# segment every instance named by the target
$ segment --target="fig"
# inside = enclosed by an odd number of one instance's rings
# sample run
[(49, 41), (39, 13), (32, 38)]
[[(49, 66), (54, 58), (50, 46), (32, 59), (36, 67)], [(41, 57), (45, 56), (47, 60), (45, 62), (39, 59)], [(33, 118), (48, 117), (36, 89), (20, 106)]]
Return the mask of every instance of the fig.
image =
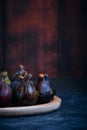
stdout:
[(12, 91), (12, 100), (13, 104), (16, 104), (17, 105), (19, 101), (18, 98), (18, 90), (22, 82), (23, 78), (22, 76), (18, 76), (20, 77), (11, 82), (11, 86), (10, 84)]
[(23, 65), (19, 65), (19, 70), (16, 72), (14, 74), (12, 78), (12, 81), (14, 81), (18, 80), (18, 77), (21, 76), (25, 77), (28, 73), (27, 72), (26, 70), (25, 72), (25, 67)]
[(48, 77), (48, 74), (39, 74), (38, 76), (38, 80), (36, 86), (37, 91), (39, 91), (38, 102), (39, 103), (46, 103), (52, 100), (55, 94), (55, 92), (51, 87), (50, 81)]
[(8, 82), (2, 81), (0, 81), (0, 107), (5, 107), (10, 105), (12, 100), (12, 91), (10, 87), (7, 83)]
[(36, 104), (37, 100), (37, 96), (38, 98), (37, 93), (37, 92), (34, 85), (33, 81), (31, 80), (32, 76), (33, 75), (30, 74), (26, 75), (26, 77), (21, 76), (19, 77), (21, 81), (19, 86), (14, 88), (14, 97), (15, 99), (14, 100), (16, 101), (17, 105), (21, 105), (24, 106), (28, 105), (32, 105)]
[(8, 72), (6, 71), (4, 71), (0, 73), (0, 79), (5, 81), (5, 83), (6, 81), (9, 86), (11, 83), (10, 78), (9, 80)]

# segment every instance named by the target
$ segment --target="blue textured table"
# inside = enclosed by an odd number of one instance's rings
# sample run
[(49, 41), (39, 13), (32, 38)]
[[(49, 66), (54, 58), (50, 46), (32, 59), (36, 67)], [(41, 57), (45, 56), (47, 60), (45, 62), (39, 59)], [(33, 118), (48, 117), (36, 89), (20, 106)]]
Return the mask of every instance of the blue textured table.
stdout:
[(0, 130), (87, 130), (87, 81), (85, 80), (80, 80), (62, 79), (55, 79), (51, 81), (54, 83), (56, 90), (56, 95), (60, 97), (62, 99), (62, 103), (60, 108), (56, 111), (51, 113), (40, 115), (32, 116), (22, 117), (0, 118)]

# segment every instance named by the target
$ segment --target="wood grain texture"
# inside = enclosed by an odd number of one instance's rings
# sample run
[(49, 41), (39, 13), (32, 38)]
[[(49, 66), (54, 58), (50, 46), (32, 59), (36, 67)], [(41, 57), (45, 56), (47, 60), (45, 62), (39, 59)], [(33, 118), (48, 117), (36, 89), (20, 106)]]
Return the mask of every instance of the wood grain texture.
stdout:
[(47, 0), (34, 0), (36, 1), (28, 0), (18, 0), (20, 1), (14, 0), (7, 0), (9, 1), (3, 0), (5, 1), (0, 4), (0, 9), (2, 12), (0, 18), (1, 28), (0, 32), (4, 32), (3, 35), (0, 33), (0, 66), (0, 72), (4, 69), (8, 70), (11, 77), (15, 70), (16, 72), (18, 64), (23, 64), (29, 72), (31, 72), (35, 77), (39, 72), (47, 73), (52, 77), (83, 77), (81, 78), (87, 77), (87, 66), (86, 62), (87, 58), (87, 50), (86, 52), (87, 45), (86, 43), (87, 39), (87, 35), (86, 37), (87, 31), (86, 13), (87, 11), (85, 4), (86, 5), (84, 1), (74, 0), (61, 0)]

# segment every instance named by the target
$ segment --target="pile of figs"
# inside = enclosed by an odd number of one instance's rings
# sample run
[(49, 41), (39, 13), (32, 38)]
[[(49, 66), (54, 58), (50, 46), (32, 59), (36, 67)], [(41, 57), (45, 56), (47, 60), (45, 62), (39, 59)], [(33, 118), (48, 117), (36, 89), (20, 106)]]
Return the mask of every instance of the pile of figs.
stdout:
[(18, 106), (27, 106), (39, 104), (46, 103), (50, 102), (53, 98), (55, 94), (55, 87), (54, 90), (51, 84), (49, 79), (48, 74), (38, 74), (38, 77), (36, 81), (33, 80), (32, 75), (33, 74), (31, 74), (26, 71), (24, 66), (23, 65), (19, 65), (19, 70), (13, 74), (12, 78), (10, 80), (7, 72), (8, 71), (4, 71), (0, 73), (0, 107)]

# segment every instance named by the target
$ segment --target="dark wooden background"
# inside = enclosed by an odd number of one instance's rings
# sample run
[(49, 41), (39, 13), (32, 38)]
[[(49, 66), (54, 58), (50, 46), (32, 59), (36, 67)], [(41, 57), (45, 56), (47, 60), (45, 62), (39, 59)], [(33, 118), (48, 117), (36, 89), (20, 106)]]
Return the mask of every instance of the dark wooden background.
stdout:
[(87, 76), (87, 62), (86, 64), (87, 56), (87, 25), (86, 14), (87, 10), (86, 5), (86, 1), (82, 0), (1, 0), (0, 3), (0, 72), (6, 69), (11, 77), (13, 73), (18, 70), (18, 66), (19, 64), (23, 64), (28, 72), (32, 73), (34, 77), (39, 73), (48, 73), (50, 77), (75, 77), (86, 78)]

